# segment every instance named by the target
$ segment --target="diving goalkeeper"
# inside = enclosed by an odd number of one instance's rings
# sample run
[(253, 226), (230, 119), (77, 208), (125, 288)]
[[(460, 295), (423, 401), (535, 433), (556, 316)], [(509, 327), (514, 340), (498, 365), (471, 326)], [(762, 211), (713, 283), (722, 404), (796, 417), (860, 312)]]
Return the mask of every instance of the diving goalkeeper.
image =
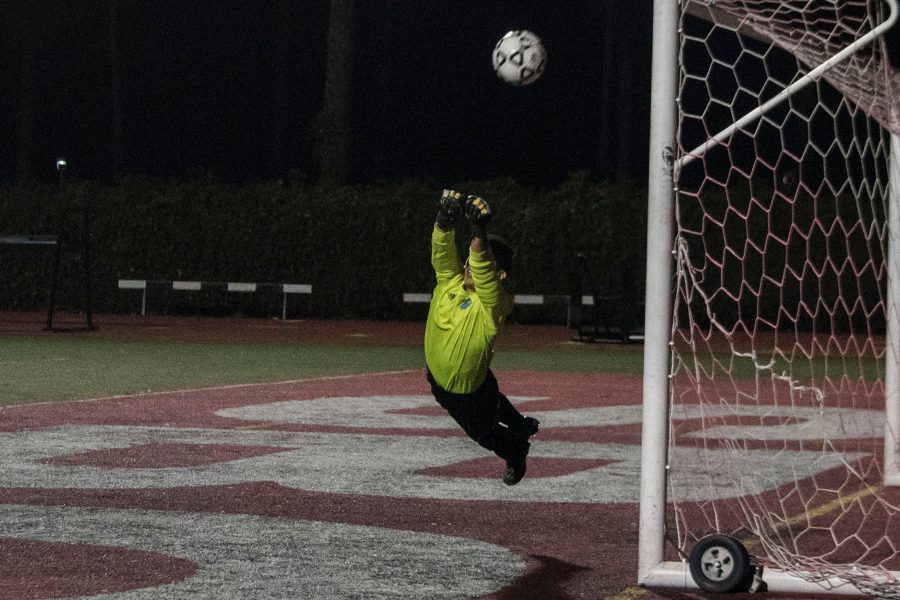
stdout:
[[(437, 282), (430, 305), (425, 332), (425, 352), (428, 382), (437, 401), (474, 441), (507, 461), (502, 481), (507, 485), (515, 485), (524, 477), (530, 445), (528, 439), (538, 431), (539, 423), (535, 418), (522, 416), (500, 390), (490, 367), (493, 354), (493, 342), (501, 325), (512, 309), (512, 298), (502, 285), (511, 268), (513, 250), (500, 237), (488, 236), (487, 226), (493, 215), (487, 202), (476, 196), (463, 197), (457, 192), (444, 190), (432, 236), (431, 260)], [(471, 236), (468, 258), (465, 264), (460, 263), (455, 242), (455, 226), (463, 216), (470, 226)]]

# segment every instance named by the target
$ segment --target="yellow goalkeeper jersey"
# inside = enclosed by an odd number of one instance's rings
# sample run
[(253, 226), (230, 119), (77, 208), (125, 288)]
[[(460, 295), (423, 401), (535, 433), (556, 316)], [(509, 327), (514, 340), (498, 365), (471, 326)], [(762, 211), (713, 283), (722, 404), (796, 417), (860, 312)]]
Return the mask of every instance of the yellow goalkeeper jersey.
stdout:
[(511, 296), (503, 287), (487, 252), (469, 252), (469, 266), (476, 291), (468, 292), (464, 287), (464, 270), (457, 253), (454, 231), (446, 232), (435, 226), (433, 231), (431, 260), (437, 280), (430, 306), (425, 331), (425, 355), (428, 368), (437, 383), (445, 390), (456, 393), (469, 393), (477, 389), (484, 381), (493, 356), (493, 342), (503, 321), (511, 311), (513, 303)]

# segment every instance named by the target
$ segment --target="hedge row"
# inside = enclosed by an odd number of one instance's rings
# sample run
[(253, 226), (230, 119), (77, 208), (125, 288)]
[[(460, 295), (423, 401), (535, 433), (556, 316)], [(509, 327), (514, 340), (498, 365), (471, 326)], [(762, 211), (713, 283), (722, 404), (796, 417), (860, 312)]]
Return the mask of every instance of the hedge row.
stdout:
[[(429, 263), (429, 239), (441, 188), (415, 180), (361, 186), (327, 187), (271, 181), (233, 186), (211, 178), (183, 180), (130, 177), (111, 183), (71, 182), (60, 188), (48, 185), (0, 188), (0, 234), (55, 233), (60, 217), (67, 214), (69, 245), (76, 247), (80, 210), (87, 206), (91, 212), (95, 311), (122, 311), (125, 306), (115, 284), (119, 278), (306, 283), (313, 285), (314, 293), (303, 305), (310, 316), (337, 318), (395, 318), (403, 313), (402, 293), (429, 291), (434, 283)], [(506, 238), (518, 249), (512, 288), (517, 293), (567, 294), (571, 290), (573, 273), (583, 261), (602, 287), (619, 287), (621, 275), (642, 283), (634, 268), (642, 265), (645, 240), (645, 192), (630, 183), (594, 181), (586, 173), (575, 173), (556, 189), (531, 188), (508, 179), (453, 183), (455, 189), (484, 196), (497, 209), (492, 231)], [(2, 252), (0, 302), (1, 309), (33, 309), (45, 306), (50, 260), (48, 254), (7, 247)], [(77, 254), (65, 253), (59, 297), (63, 308), (80, 306)], [(575, 259), (581, 252), (588, 260)]]

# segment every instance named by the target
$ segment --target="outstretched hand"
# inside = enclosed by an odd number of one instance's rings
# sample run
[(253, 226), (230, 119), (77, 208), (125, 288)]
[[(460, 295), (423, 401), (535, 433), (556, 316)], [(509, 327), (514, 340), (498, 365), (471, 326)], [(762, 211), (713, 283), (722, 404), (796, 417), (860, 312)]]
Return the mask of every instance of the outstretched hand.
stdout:
[(490, 206), (485, 200), (478, 196), (469, 195), (465, 202), (465, 214), (466, 218), (471, 225), (483, 228), (489, 223), (493, 216), (493, 212)]
[(437, 224), (442, 230), (447, 231), (453, 228), (460, 217), (462, 213), (463, 203), (464, 202), (462, 194), (452, 190), (444, 189), (441, 197), (438, 215), (436, 220)]

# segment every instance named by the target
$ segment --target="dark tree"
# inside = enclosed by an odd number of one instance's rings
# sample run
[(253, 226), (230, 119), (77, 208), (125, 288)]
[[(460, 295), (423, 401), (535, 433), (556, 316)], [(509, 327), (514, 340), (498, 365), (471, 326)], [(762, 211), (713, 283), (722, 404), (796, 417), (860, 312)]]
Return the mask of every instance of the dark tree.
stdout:
[(330, 0), (330, 9), (328, 29), (326, 68), (323, 104), (320, 120), (320, 178), (324, 181), (334, 183), (345, 183), (349, 176), (350, 164), (349, 147), (351, 131), (351, 99), (353, 36), (353, 0)]
[(287, 151), (286, 141), (288, 122), (288, 90), (289, 82), (288, 75), (291, 61), (290, 52), (290, 41), (294, 31), (292, 26), (293, 18), (292, 4), (294, 0), (277, 0), (276, 7), (275, 42), (275, 50), (273, 74), (273, 117), (272, 126), (271, 167), (272, 175), (278, 177), (282, 176), (288, 167), (285, 156)]
[(17, 45), (20, 51), (19, 60), (17, 123), (16, 168), (16, 179), (21, 183), (34, 177), (34, 116), (35, 112), (34, 67), (35, 40), (32, 2), (14, 3), (15, 9)]
[(121, 80), (120, 23), (119, 0), (109, 0), (109, 7), (110, 99), (111, 118), (110, 166), (113, 173), (118, 175), (121, 171), (124, 163), (124, 134)]

